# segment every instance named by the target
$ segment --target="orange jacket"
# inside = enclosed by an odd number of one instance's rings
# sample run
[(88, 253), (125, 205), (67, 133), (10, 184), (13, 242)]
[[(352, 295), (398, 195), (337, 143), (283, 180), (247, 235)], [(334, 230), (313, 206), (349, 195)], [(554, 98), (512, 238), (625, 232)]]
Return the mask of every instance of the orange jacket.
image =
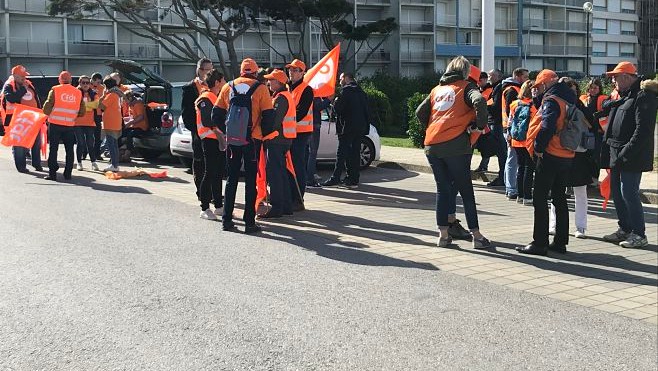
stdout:
[(104, 130), (121, 131), (123, 125), (123, 121), (121, 109), (121, 100), (118, 94), (114, 93), (107, 93), (101, 102), (104, 107), (102, 117), (102, 127)]
[[(567, 111), (566, 103), (563, 99), (553, 96), (547, 99), (552, 99), (559, 104), (560, 114), (557, 120), (557, 127), (556, 132), (550, 140), (546, 148), (546, 152), (554, 156), (564, 158), (571, 158), (575, 157), (575, 152), (564, 148), (561, 146), (559, 134), (564, 125)], [(528, 130), (526, 142), (526, 147), (532, 157), (534, 154), (534, 145), (535, 139), (541, 128), (542, 118), (542, 109), (540, 108), (531, 119)]]
[(452, 84), (446, 85), (440, 85), (433, 88), (430, 94), (431, 113), (425, 137), (424, 146), (446, 142), (457, 137), (466, 131), (469, 125), (475, 118), (474, 108), (470, 107), (466, 104), (464, 94), (469, 81), (461, 80)]
[[(85, 110), (85, 115), (81, 117), (77, 117), (75, 121), (75, 126), (89, 126), (94, 127), (96, 126), (94, 118), (95, 113), (95, 109)], [(91, 102), (96, 101), (100, 98), (96, 94), (92, 100), (90, 91), (84, 92), (80, 90), (83, 94), (82, 98), (84, 102)]]

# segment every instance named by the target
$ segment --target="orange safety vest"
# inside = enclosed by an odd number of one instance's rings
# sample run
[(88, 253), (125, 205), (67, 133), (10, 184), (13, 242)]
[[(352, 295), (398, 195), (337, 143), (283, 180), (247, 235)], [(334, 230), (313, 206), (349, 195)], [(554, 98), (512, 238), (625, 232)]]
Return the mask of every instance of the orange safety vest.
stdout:
[(197, 130), (198, 134), (201, 139), (218, 139), (216, 134), (211, 128), (207, 127), (202, 124), (202, 119), (200, 110), (196, 107), (201, 99), (206, 99), (210, 100), (211, 106), (217, 100), (217, 96), (213, 92), (209, 90), (204, 90), (195, 101), (196, 118), (196, 122)]
[[(21, 99), (20, 104), (26, 105), (32, 107), (38, 107), (38, 104), (36, 95), (36, 91), (31, 82), (26, 79), (25, 81), (27, 92)], [(0, 125), (4, 123), (4, 118), (8, 115), (13, 115), (15, 108), (15, 104), (10, 102), (5, 102), (4, 94), (0, 92), (0, 106), (2, 121), (3, 121)], [(8, 84), (16, 91), (15, 79), (11, 75), (5, 83)]]
[(80, 107), (82, 100), (82, 92), (78, 89), (70, 84), (62, 84), (53, 87), (52, 90), (54, 94), (54, 105), (52, 111), (49, 115), (48, 122), (52, 124), (64, 126), (74, 126)]
[[(564, 125), (567, 110), (565, 101), (559, 97), (553, 96), (547, 99), (554, 99), (554, 101), (558, 103), (560, 110), (560, 114), (557, 120), (557, 126), (555, 135), (550, 140), (546, 149), (546, 152), (554, 156), (564, 158), (571, 158), (575, 157), (575, 152), (562, 147), (560, 141), (559, 134)], [(541, 128), (543, 103), (542, 100), (542, 106), (540, 107), (532, 118), (528, 129), (526, 143), (526, 148), (532, 157), (534, 154), (534, 142)]]
[[(510, 104), (510, 118), (513, 118), (515, 114), (518, 107), (519, 102), (523, 102), (525, 104), (530, 104), (530, 117), (532, 121), (532, 119), (536, 113), (537, 109), (535, 107), (532, 103), (532, 99), (526, 98), (522, 99), (518, 99), (514, 101)], [(519, 141), (512, 138), (511, 141), (511, 147), (515, 148), (520, 147), (526, 147), (527, 140)]]
[[(297, 137), (296, 107), (294, 103), (294, 99), (292, 95), (289, 91), (283, 90), (275, 94), (272, 99), (273, 105), (278, 95), (281, 95), (285, 97), (288, 103), (288, 109), (284, 117), (282, 125), (283, 136), (288, 139), (293, 139)], [(262, 139), (267, 140), (273, 139), (279, 136), (278, 131), (274, 131)]]
[[(75, 126), (90, 126), (94, 127), (96, 126), (94, 118), (95, 113), (95, 109), (90, 110), (86, 110), (84, 116), (80, 117), (76, 117)], [(98, 96), (94, 96), (96, 97), (92, 101), (89, 91), (85, 92), (87, 93), (83, 93), (83, 98), (82, 98), (84, 102), (92, 102), (98, 99)]]
[(475, 113), (473, 108), (468, 106), (464, 100), (465, 89), (468, 84), (467, 80), (461, 80), (449, 85), (440, 85), (433, 88), (430, 94), (431, 113), (430, 117), (430, 121), (426, 130), (424, 145), (429, 145), (446, 142), (455, 138), (465, 132), (471, 122), (475, 117)]
[[(601, 112), (603, 102), (609, 98), (601, 93), (597, 98), (596, 110)], [(608, 118), (606, 117), (602, 117), (600, 118), (599, 119), (599, 123), (603, 132), (605, 132), (606, 129), (608, 124)], [(584, 94), (580, 96), (581, 103), (582, 101), (585, 106), (589, 105), (590, 98), (589, 94)]]
[[(488, 101), (493, 90), (492, 87), (487, 87), (486, 89), (481, 92), (481, 93), (484, 98), (484, 99)], [(493, 102), (489, 103), (489, 102), (486, 103), (489, 105), (493, 105)]]
[[(307, 113), (301, 120), (297, 121), (296, 132), (299, 133), (313, 132), (313, 104), (311, 103)], [(292, 95), (294, 99), (295, 106), (299, 105), (300, 100), (303, 93), (305, 89), (308, 85), (306, 82), (302, 81), (296, 88), (291, 91)]]
[(510, 88), (516, 90), (517, 94), (517, 96), (520, 91), (520, 87), (514, 85), (506, 87), (503, 91), (502, 98), (502, 122), (503, 128), (508, 128), (509, 120), (509, 119), (506, 108), (507, 106), (506, 98), (505, 97)]

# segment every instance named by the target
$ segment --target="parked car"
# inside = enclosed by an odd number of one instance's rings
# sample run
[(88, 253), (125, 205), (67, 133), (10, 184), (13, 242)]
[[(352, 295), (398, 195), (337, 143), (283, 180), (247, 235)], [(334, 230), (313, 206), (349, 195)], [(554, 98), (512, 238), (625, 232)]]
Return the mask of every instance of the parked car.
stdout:
[[(328, 111), (324, 111), (322, 115), (322, 123), (320, 141), (317, 158), (318, 163), (327, 162), (335, 162), (338, 143), (338, 138), (336, 134), (335, 122), (329, 119)], [(178, 124), (170, 138), (170, 144), (171, 154), (179, 158), (184, 165), (190, 166), (192, 157), (191, 132), (185, 128), (180, 118)], [(370, 125), (370, 133), (361, 139), (360, 164), (361, 168), (366, 168), (370, 166), (372, 162), (380, 158), (381, 146), (380, 138), (375, 127)]]

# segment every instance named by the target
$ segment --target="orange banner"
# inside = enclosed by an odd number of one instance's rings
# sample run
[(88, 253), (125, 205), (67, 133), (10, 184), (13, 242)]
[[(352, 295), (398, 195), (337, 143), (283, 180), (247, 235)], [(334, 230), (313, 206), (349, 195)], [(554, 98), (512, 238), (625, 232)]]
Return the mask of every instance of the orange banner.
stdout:
[(12, 146), (31, 148), (40, 132), (47, 118), (40, 109), (20, 104), (16, 104), (14, 113), (10, 124), (7, 128), (6, 133), (1, 142), (1, 144), (9, 147)]
[[(267, 187), (266, 166), (266, 162), (265, 145), (262, 145), (259, 157), (256, 182), (257, 192), (255, 207), (256, 211), (263, 201), (264, 202), (267, 197)], [(295, 180), (296, 177), (292, 160), (290, 151), (286, 151), (286, 168)], [(298, 192), (297, 189), (293, 191)]]
[(611, 182), (610, 175), (611, 177), (610, 170), (611, 169), (607, 169), (607, 174), (603, 181), (600, 184), (600, 193), (604, 200), (602, 205), (602, 209), (605, 211), (610, 198), (611, 190), (610, 184)]
[(322, 59), (306, 72), (304, 76), (304, 80), (309, 86), (313, 88), (315, 97), (328, 97), (334, 94), (335, 92), (336, 79), (338, 67), (340, 51), (340, 42), (336, 47), (327, 53)]

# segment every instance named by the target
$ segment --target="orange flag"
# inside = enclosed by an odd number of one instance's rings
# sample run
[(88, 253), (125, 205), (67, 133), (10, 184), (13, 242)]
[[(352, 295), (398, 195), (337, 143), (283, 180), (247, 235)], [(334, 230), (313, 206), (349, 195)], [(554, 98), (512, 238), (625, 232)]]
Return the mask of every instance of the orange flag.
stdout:
[(46, 158), (48, 147), (48, 141), (47, 130), (48, 128), (46, 124), (44, 123), (41, 128), (40, 130), (41, 140), (41, 151), (42, 157)]
[[(265, 145), (261, 146), (261, 151), (259, 157), (256, 182), (257, 192), (255, 207), (256, 211), (260, 205), (267, 197), (267, 185), (266, 170), (266, 166)], [(296, 177), (290, 151), (286, 152), (286, 168), (295, 179)]]
[(340, 53), (340, 42), (336, 47), (327, 53), (322, 59), (306, 72), (303, 79), (309, 86), (313, 88), (315, 97), (327, 97), (334, 94)]
[(610, 186), (611, 181), (610, 176), (610, 171), (611, 170), (607, 169), (607, 174), (603, 181), (600, 184), (600, 193), (604, 200), (602, 205), (602, 209), (605, 211), (610, 198), (611, 187)]
[(41, 129), (47, 118), (40, 109), (18, 104), (16, 104), (12, 119), (1, 142), (4, 146), (16, 146), (28, 148), (32, 147)]

